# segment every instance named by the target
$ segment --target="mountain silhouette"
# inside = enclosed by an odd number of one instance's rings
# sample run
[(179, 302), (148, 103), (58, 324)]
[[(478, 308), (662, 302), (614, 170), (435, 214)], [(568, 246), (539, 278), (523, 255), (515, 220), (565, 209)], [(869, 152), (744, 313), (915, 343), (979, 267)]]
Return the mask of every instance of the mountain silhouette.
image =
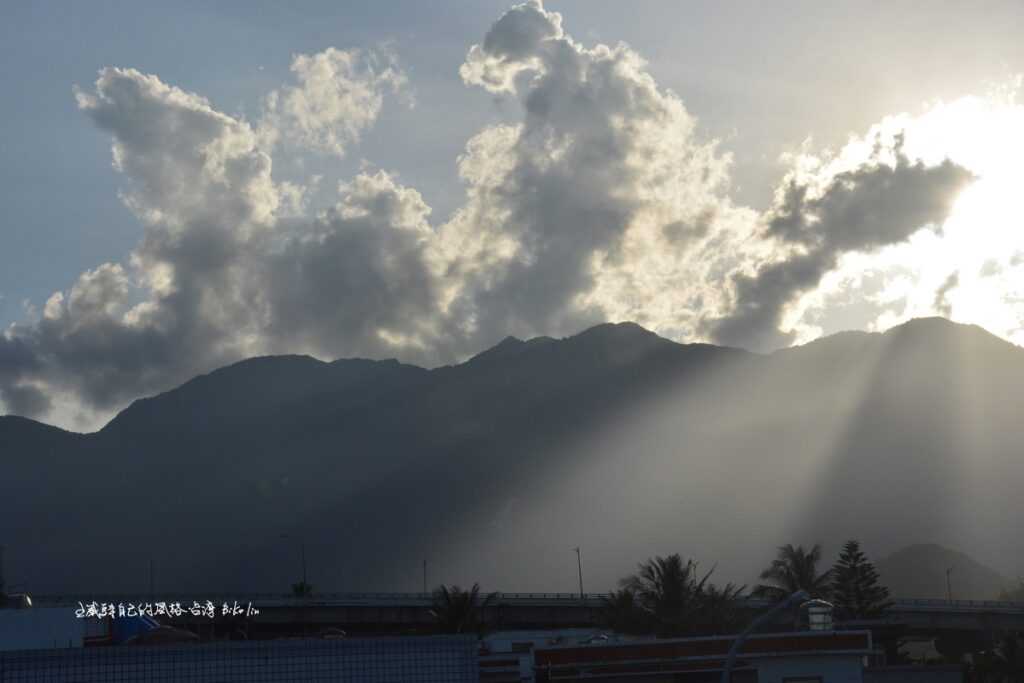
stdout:
[[(951, 593), (953, 599), (970, 599), (995, 600), (1010, 583), (1007, 578), (963, 553), (935, 544), (915, 544), (902, 549), (877, 562), (875, 566), (879, 573), (881, 581), (895, 595), (908, 598), (947, 599)], [(947, 586), (947, 569), (951, 570)]]
[(1008, 572), (1017, 572), (1024, 547), (1014, 528), (1024, 476), (1017, 449), (1024, 431), (1015, 412), (1024, 391), (1024, 351), (976, 327), (924, 318), (879, 334), (844, 333), (765, 356), (706, 344), (676, 344), (632, 323), (600, 325), (565, 339), (507, 339), (461, 364), (428, 370), (392, 361), (345, 359), (329, 363), (303, 356), (259, 357), (219, 369), (163, 394), (136, 401), (96, 434), (75, 434), (18, 417), (0, 417), (0, 536), (7, 547), (7, 581), (38, 593), (148, 591), (151, 559), (158, 591), (283, 591), (299, 577), (301, 544), (315, 590), (420, 590), (425, 559), (430, 583), (479, 581), (489, 589), (569, 591), (576, 586), (575, 546), (583, 547), (586, 591), (607, 590), (643, 558), (677, 551), (718, 567), (715, 577), (749, 581), (771, 560), (776, 544), (824, 542), (827, 552), (856, 537), (876, 557), (923, 538), (939, 539)]

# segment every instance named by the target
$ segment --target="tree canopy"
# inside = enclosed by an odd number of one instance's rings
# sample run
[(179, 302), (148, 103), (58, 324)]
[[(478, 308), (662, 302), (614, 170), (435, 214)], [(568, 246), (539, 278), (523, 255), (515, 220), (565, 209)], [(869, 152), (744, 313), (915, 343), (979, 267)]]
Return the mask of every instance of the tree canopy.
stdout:
[(879, 583), (879, 575), (872, 563), (865, 557), (857, 540), (850, 540), (844, 546), (839, 558), (831, 571), (832, 583), (832, 600), (836, 608), (848, 618), (859, 619), (868, 619), (880, 616), (892, 603), (889, 599), (889, 590)]
[(815, 544), (809, 551), (802, 546), (788, 544), (778, 548), (777, 555), (768, 568), (761, 572), (759, 579), (765, 582), (757, 586), (752, 592), (752, 596), (776, 601), (781, 600), (799, 590), (804, 590), (815, 598), (827, 598), (830, 592), (831, 570), (818, 574), (818, 565), (821, 559), (821, 549), (819, 544)]
[(726, 632), (735, 630), (742, 619), (741, 611), (737, 604), (745, 588), (729, 583), (720, 588), (708, 582), (715, 568), (700, 576), (695, 560), (683, 560), (678, 553), (666, 557), (656, 556), (640, 563), (635, 573), (620, 580), (620, 590), (612, 593), (605, 601), (606, 621), (610, 627), (626, 632), (654, 632), (660, 636), (667, 637), (692, 634), (700, 632)]
[(485, 625), (484, 609), (496, 599), (496, 593), (490, 593), (481, 599), (479, 583), (474, 583), (470, 589), (465, 590), (456, 585), (449, 586), (441, 585), (433, 593), (433, 603), (430, 613), (434, 620), (439, 631), (443, 633), (463, 633), (482, 632)]

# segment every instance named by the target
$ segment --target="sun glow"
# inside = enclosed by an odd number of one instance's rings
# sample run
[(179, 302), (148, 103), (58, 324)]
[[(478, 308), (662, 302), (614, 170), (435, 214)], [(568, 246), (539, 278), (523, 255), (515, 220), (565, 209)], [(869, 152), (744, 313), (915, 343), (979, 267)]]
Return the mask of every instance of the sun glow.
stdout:
[(950, 255), (955, 257), (962, 268), (968, 268), (973, 265), (983, 268), (984, 264), (992, 260), (1000, 260), (1013, 254), (1024, 246), (1024, 235), (1021, 230), (1018, 189), (1008, 182), (1010, 178), (988, 175), (980, 178), (960, 194), (949, 218), (942, 228), (943, 243)]
[[(1018, 102), (1019, 78), (983, 97), (971, 96), (948, 102), (933, 102), (918, 117), (906, 114), (886, 118), (862, 138), (852, 141), (832, 160), (836, 167), (852, 166), (869, 154), (874, 140), (903, 135), (903, 152), (911, 159), (934, 165), (948, 159), (970, 170), (977, 178), (960, 193), (947, 220), (941, 226), (925, 226), (906, 242), (868, 254), (847, 254), (818, 290), (802, 299), (788, 319), (802, 321), (794, 325), (803, 341), (829, 330), (829, 316), (838, 304), (848, 306), (844, 317), (837, 316), (835, 326), (858, 326), (845, 321), (859, 319), (861, 325), (882, 330), (917, 316), (943, 315), (956, 321), (977, 324), (1015, 343), (1024, 344), (1024, 128), (1024, 105)], [(850, 313), (851, 301), (860, 307), (856, 315)]]

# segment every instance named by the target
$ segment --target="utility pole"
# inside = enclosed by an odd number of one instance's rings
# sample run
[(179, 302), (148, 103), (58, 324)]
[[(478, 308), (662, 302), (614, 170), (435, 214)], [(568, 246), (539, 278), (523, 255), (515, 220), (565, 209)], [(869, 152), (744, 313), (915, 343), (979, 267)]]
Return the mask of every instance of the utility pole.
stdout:
[(150, 599), (151, 601), (155, 600), (154, 581), (154, 561), (151, 555), (149, 561), (149, 587)]
[(575, 550), (577, 554), (578, 564), (579, 589), (581, 600), (584, 599), (583, 585), (582, 576), (581, 553), (580, 547), (576, 547)]
[(423, 577), (423, 593), (427, 594), (428, 590), (427, 589), (427, 562), (425, 558), (422, 563)]
[(954, 567), (950, 567), (946, 569), (947, 596), (947, 600), (952, 603), (951, 583), (951, 579), (950, 577)]

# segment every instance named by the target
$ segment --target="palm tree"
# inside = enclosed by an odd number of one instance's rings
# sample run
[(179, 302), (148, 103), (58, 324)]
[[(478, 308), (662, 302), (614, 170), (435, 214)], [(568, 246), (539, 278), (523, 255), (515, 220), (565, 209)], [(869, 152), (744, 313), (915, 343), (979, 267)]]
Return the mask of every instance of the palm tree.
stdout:
[(674, 554), (667, 557), (656, 556), (640, 564), (636, 573), (620, 581), (620, 586), (634, 594), (639, 606), (655, 620), (659, 636), (681, 635), (693, 631), (702, 605), (704, 587), (714, 568), (698, 580), (696, 562), (689, 560), (684, 564), (679, 554)]
[(749, 621), (749, 616), (741, 603), (746, 586), (738, 586), (730, 582), (721, 587), (709, 583), (703, 591), (699, 620), (702, 630), (720, 634), (737, 632), (745, 624)]
[(778, 548), (778, 554), (769, 567), (762, 572), (759, 578), (766, 583), (758, 585), (752, 592), (753, 597), (779, 601), (799, 590), (804, 590), (815, 598), (823, 598), (829, 595), (831, 576), (831, 570), (818, 574), (817, 567), (821, 559), (821, 548), (817, 543), (808, 551), (801, 546), (794, 546), (788, 544)]
[(645, 610), (640, 605), (635, 592), (626, 588), (622, 588), (603, 597), (600, 612), (600, 618), (603, 625), (608, 628), (619, 633), (634, 634), (649, 633), (652, 629), (651, 615)]
[(468, 633), (481, 631), (484, 625), (483, 610), (496, 599), (497, 593), (490, 593), (481, 600), (479, 583), (475, 583), (469, 590), (464, 590), (456, 585), (450, 586), (441, 585), (433, 592), (433, 605), (430, 612), (435, 621), (439, 631), (443, 633)]

